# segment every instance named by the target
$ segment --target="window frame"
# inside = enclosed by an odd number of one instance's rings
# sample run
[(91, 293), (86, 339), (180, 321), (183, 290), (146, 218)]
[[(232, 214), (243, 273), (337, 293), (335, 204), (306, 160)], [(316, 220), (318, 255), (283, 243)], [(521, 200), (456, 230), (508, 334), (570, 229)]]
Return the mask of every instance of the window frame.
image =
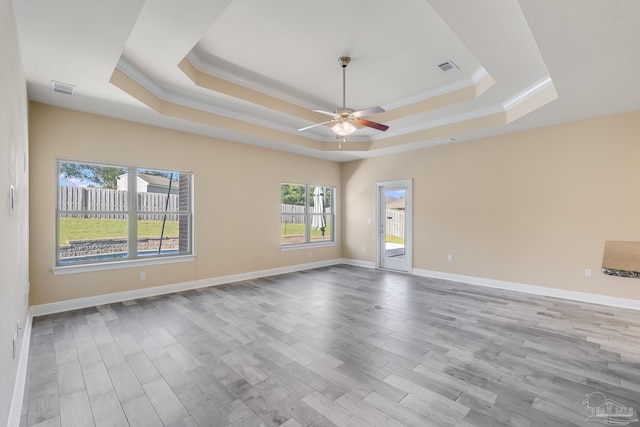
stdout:
[[(301, 243), (294, 243), (286, 244), (282, 242), (282, 232), (280, 239), (280, 246), (282, 251), (301, 249), (312, 247), (328, 246), (332, 246), (336, 245), (336, 197), (337, 191), (336, 187), (319, 184), (302, 184), (290, 182), (281, 182), (280, 187), (281, 200), (280, 201), (282, 207), (282, 187), (285, 185), (292, 185), (300, 187), (304, 187), (304, 199), (305, 197), (304, 213), (296, 213), (292, 214), (283, 212), (281, 207), (280, 211), (281, 225), (282, 227), (282, 219), (283, 215), (293, 215), (303, 217), (305, 226), (305, 233), (304, 237), (305, 241)], [(331, 217), (327, 224), (330, 230), (330, 239), (315, 242), (311, 240), (311, 232), (313, 221), (313, 217), (318, 214), (311, 212), (311, 199), (313, 195), (310, 188), (320, 187), (324, 189), (329, 189), (331, 192), (330, 201), (331, 199), (330, 212), (324, 214)]]
[[(69, 274), (81, 272), (98, 271), (140, 266), (176, 263), (193, 261), (195, 257), (194, 252), (194, 173), (172, 169), (147, 167), (117, 164), (112, 163), (56, 158), (56, 180), (55, 233), (56, 237), (55, 246), (55, 265), (52, 269), (53, 275)], [(189, 199), (185, 210), (174, 213), (179, 216), (185, 214), (188, 218), (188, 251), (177, 253), (151, 255), (138, 253), (138, 229), (139, 215), (148, 214), (147, 210), (140, 210), (138, 204), (137, 178), (140, 171), (147, 170), (185, 174), (189, 175)], [(102, 260), (95, 260), (68, 262), (61, 262), (60, 253), (60, 217), (66, 213), (85, 214), (89, 215), (112, 214), (124, 216), (127, 222), (127, 256), (121, 257), (106, 258)], [(77, 163), (98, 166), (122, 168), (127, 174), (127, 209), (120, 211), (78, 211), (60, 210), (60, 181), (61, 167), (62, 163)], [(161, 211), (157, 214), (162, 215), (165, 211)]]

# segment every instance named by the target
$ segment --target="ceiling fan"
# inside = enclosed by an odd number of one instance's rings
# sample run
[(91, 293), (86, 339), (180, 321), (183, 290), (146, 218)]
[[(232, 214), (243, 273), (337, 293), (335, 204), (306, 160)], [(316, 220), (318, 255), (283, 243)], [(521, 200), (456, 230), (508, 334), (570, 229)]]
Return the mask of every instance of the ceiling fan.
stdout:
[(331, 116), (331, 120), (326, 121), (298, 129), (298, 131), (304, 131), (317, 126), (335, 123), (332, 129), (338, 139), (342, 138), (344, 143), (344, 138), (358, 129), (356, 126), (362, 126), (384, 131), (388, 130), (389, 126), (364, 119), (364, 117), (384, 112), (386, 111), (378, 106), (356, 111), (350, 108), (346, 108), (345, 96), (346, 90), (346, 68), (352, 58), (348, 57), (340, 57), (338, 60), (342, 68), (343, 74), (343, 103), (342, 108), (337, 109), (333, 112), (321, 110), (312, 110), (315, 112), (326, 115)]

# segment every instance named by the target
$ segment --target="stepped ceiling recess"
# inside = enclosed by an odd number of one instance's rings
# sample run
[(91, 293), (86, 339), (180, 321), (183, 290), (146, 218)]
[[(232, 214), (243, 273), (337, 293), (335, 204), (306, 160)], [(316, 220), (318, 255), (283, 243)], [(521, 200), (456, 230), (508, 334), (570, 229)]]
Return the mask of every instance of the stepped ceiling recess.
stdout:
[[(288, 0), (146, 0), (14, 0), (29, 98), (37, 102), (333, 160), (344, 161), (439, 145), (630, 110), (640, 109), (640, 2), (620, 0), (502, 0), (480, 1), (458, 0), (340, 0), (310, 1)], [(386, 133), (365, 127), (352, 134), (341, 148), (329, 126), (319, 126), (300, 133), (297, 129), (328, 119), (311, 109), (333, 110), (342, 107), (342, 71), (337, 61), (341, 56), (350, 56), (346, 87), (347, 105), (355, 110), (379, 105), (387, 111), (368, 118), (390, 126)], [(52, 81), (75, 86), (73, 96), (52, 91)], [(445, 72), (438, 65), (449, 62), (456, 66)]]

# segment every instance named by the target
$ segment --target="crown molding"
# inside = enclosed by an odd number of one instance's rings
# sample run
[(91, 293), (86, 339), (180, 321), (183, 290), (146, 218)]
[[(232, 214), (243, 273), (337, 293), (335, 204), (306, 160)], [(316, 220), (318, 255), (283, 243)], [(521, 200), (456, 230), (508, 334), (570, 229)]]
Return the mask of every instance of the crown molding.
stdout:
[[(123, 56), (119, 59), (116, 69), (158, 99), (161, 107), (154, 108), (160, 114), (172, 115), (163, 103), (184, 107), (256, 126), (297, 137), (301, 135), (286, 120), (281, 122), (273, 118), (279, 114), (284, 118), (294, 116), (308, 121), (313, 119), (307, 116), (308, 111), (301, 106), (250, 88), (243, 92), (244, 88), (233, 82), (228, 82), (232, 89), (225, 93), (215, 91), (218, 85), (224, 85), (227, 80), (206, 73), (197, 68), (202, 66), (197, 58), (195, 66), (191, 61), (198, 56), (190, 53), (177, 67), (203, 91), (221, 93), (218, 99), (234, 98), (237, 105), (252, 105), (251, 111), (256, 114), (247, 114), (230, 105), (218, 106), (187, 95), (175, 94), (160, 86)], [(491, 117), (508, 111), (540, 95), (541, 97), (531, 111), (550, 101), (544, 99), (544, 91), (554, 85), (549, 75), (502, 103), (469, 110), (460, 113), (423, 121), (418, 124), (397, 130), (392, 126), (389, 132), (358, 135), (350, 138), (353, 142), (368, 143), (385, 141), (395, 137), (406, 137), (410, 135), (460, 123)], [(396, 111), (400, 119), (405, 116), (428, 113), (428, 108), (437, 108), (439, 101), (447, 106), (448, 100), (435, 101), (435, 106), (427, 101), (437, 97), (455, 93), (455, 91), (466, 90), (464, 96), (470, 99), (475, 99), (495, 81), (482, 66), (469, 77), (457, 80), (448, 84), (416, 95), (385, 107), (390, 109), (404, 108), (402, 112)], [(311, 132), (303, 138), (309, 142), (304, 144), (326, 143), (338, 147), (333, 136)], [(499, 123), (504, 126), (513, 120), (508, 114)], [(449, 138), (457, 136), (456, 129), (449, 129), (446, 136)], [(259, 113), (266, 110), (271, 111), (271, 117)], [(199, 83), (200, 79), (208, 79), (212, 79), (210, 83)], [(269, 110), (269, 101), (275, 104), (273, 111)], [(405, 108), (414, 104), (416, 111)], [(469, 88), (475, 85), (477, 90), (469, 92)], [(387, 122), (393, 124), (393, 114)], [(423, 138), (419, 134), (414, 139)], [(206, 86), (213, 83), (212, 89)], [(480, 127), (485, 126), (478, 121)]]
[(472, 75), (449, 83), (402, 99), (394, 102), (382, 105), (383, 108), (388, 111), (430, 99), (438, 96), (447, 94), (455, 91), (473, 86), (477, 84), (490, 74), (482, 66), (472, 74)]
[(520, 92), (501, 104), (504, 111), (508, 111), (514, 108), (520, 104), (526, 101), (535, 96), (546, 89), (553, 86), (553, 81), (549, 75), (548, 75), (536, 82), (532, 85)]

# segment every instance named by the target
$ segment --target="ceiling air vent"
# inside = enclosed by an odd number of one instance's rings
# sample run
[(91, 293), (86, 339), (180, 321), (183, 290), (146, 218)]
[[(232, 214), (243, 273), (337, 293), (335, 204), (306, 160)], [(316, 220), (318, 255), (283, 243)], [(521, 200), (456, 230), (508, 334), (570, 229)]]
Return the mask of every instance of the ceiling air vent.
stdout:
[(445, 62), (438, 65), (439, 68), (444, 72), (448, 72), (454, 70), (458, 70), (459, 68), (453, 61), (449, 60)]
[(55, 92), (68, 95), (73, 95), (75, 90), (75, 86), (73, 85), (55, 81), (51, 81), (52, 89)]

